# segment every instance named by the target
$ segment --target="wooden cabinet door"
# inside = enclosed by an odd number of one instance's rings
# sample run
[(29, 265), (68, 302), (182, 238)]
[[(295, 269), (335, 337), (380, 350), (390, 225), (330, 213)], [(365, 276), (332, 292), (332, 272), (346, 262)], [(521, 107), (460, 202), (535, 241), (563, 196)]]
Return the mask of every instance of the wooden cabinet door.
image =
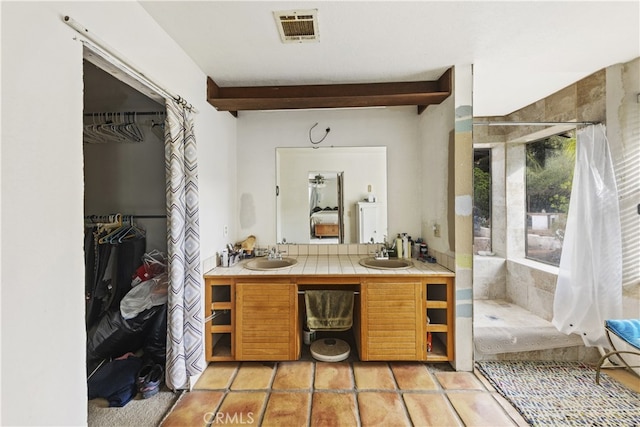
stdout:
[(361, 290), (362, 304), (361, 311), (362, 325), (362, 360), (423, 360), (425, 356), (423, 326), (424, 321), (422, 297), (422, 287), (419, 279), (374, 279), (366, 280)]
[(299, 330), (297, 310), (297, 297), (296, 286), (290, 282), (282, 283), (275, 282), (263, 283), (244, 283), (238, 282), (235, 287), (236, 295), (236, 360), (272, 361), (283, 360), (295, 360), (299, 358)]

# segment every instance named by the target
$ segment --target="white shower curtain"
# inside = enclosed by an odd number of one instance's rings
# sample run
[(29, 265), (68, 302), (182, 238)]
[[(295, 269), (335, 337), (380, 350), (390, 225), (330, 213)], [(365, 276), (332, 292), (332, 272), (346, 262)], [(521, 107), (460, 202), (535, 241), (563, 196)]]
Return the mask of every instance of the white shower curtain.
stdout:
[(203, 279), (200, 270), (199, 206), (196, 143), (193, 131), (193, 122), (187, 109), (172, 100), (167, 100), (167, 115), (165, 123), (165, 160), (167, 187), (166, 195), (167, 209), (169, 291), (168, 295), (167, 360), (165, 380), (168, 387), (174, 390), (189, 388), (191, 378), (201, 373), (205, 367), (204, 356), (202, 302)]
[(607, 319), (620, 318), (622, 313), (622, 262), (621, 229), (618, 194), (612, 160), (604, 126), (600, 124), (586, 127), (577, 131), (577, 150), (572, 189), (554, 302), (552, 323), (563, 333), (578, 333), (587, 346), (607, 346), (603, 323)]

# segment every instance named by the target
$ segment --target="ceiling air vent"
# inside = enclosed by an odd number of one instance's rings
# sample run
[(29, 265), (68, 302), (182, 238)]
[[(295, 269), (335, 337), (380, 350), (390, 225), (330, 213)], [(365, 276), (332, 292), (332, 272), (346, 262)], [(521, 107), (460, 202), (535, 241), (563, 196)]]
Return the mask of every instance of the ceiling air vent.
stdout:
[(305, 10), (275, 11), (274, 14), (280, 35), (283, 43), (291, 43), (314, 42), (319, 41), (319, 37), (317, 17), (317, 9)]

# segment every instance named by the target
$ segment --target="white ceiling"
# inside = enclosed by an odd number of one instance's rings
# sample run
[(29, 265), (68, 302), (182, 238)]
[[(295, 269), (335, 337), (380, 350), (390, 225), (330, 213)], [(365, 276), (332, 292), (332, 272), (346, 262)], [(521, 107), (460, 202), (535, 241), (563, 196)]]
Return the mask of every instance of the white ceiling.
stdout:
[[(142, 6), (191, 57), (200, 68), (220, 86), (248, 86), (387, 82), (396, 81), (435, 80), (451, 65), (474, 64), (474, 116), (505, 115), (540, 99), (604, 67), (628, 61), (640, 56), (640, 1), (622, 1), (565, 1), (497, 1), (293, 1), (141, 1)], [(272, 11), (308, 9), (318, 8), (320, 42), (315, 43), (283, 44), (280, 40)]]

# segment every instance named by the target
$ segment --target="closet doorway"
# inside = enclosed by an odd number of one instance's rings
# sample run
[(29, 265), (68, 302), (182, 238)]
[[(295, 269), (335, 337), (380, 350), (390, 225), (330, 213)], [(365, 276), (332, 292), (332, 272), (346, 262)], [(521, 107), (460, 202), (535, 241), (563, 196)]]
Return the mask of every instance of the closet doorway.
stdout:
[[(153, 319), (135, 322), (137, 331), (114, 328), (120, 301), (131, 289), (136, 273), (138, 282), (145, 279), (140, 274), (144, 259), (150, 254), (153, 260), (161, 262), (167, 251), (166, 191), (164, 137), (165, 104), (163, 98), (153, 99), (85, 59), (83, 64), (84, 74), (83, 153), (84, 160), (85, 266), (86, 270), (87, 328), (87, 374), (89, 375), (105, 361), (131, 351), (137, 354), (144, 351), (148, 335), (158, 332), (158, 328), (164, 329), (164, 338), (156, 337), (158, 342), (166, 341), (166, 301), (163, 308), (155, 308)], [(122, 222), (121, 234), (103, 239), (96, 238), (94, 223), (108, 223), (112, 221)], [(161, 349), (155, 348), (154, 358), (158, 358)], [(101, 334), (95, 334), (96, 329), (103, 327)], [(111, 325), (110, 331), (100, 322)], [(106, 237), (103, 230), (99, 237)]]

